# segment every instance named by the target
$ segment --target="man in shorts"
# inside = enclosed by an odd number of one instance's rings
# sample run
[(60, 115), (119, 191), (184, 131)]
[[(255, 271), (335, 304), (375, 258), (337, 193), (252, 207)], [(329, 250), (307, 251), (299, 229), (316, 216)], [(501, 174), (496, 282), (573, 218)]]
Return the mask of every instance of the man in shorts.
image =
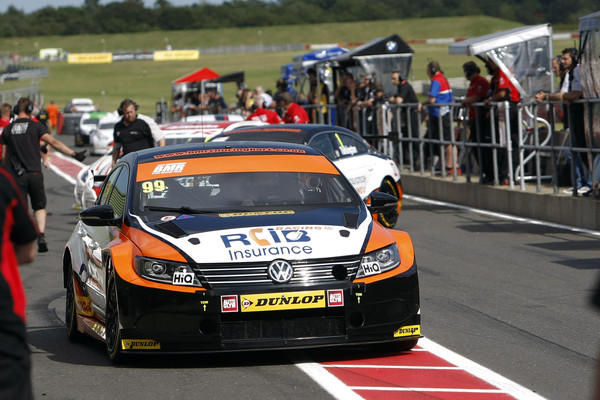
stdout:
[(21, 190), (25, 199), (29, 196), (39, 232), (38, 247), (38, 252), (47, 252), (48, 248), (44, 233), (46, 224), (46, 197), (42, 170), (40, 140), (51, 146), (57, 151), (81, 161), (85, 158), (85, 150), (81, 152), (76, 152), (52, 136), (47, 127), (31, 119), (34, 108), (34, 102), (28, 98), (20, 98), (15, 108), (16, 119), (4, 128), (0, 141), (2, 145), (2, 162), (5, 168), (11, 171)]

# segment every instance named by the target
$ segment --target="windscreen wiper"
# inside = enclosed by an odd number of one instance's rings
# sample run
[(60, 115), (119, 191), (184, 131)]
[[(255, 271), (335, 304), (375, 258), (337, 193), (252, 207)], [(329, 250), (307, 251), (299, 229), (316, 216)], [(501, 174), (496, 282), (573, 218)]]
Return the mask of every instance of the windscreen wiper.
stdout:
[(181, 214), (195, 214), (214, 213), (219, 212), (215, 210), (199, 209), (194, 209), (188, 206), (176, 207), (157, 206), (153, 206), (145, 205), (144, 210), (150, 211), (154, 211), (175, 212)]

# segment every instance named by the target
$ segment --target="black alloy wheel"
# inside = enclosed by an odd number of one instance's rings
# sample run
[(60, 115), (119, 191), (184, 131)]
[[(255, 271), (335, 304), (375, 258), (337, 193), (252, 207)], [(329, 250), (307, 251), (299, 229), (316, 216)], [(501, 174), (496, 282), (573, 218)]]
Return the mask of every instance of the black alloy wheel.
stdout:
[[(397, 222), (398, 218), (398, 209), (397, 206), (394, 210), (386, 213), (378, 213), (378, 220), (384, 227), (389, 228), (394, 228)], [(379, 190), (380, 192), (387, 193), (394, 196), (399, 199), (399, 195), (396, 183), (387, 177), (383, 182)]]
[(105, 330), (107, 354), (112, 362), (116, 364), (122, 361), (123, 356), (120, 344), (121, 340), (120, 323), (116, 285), (114, 275), (112, 275), (109, 280), (107, 297), (106, 314), (106, 323)]
[(65, 310), (65, 319), (66, 331), (69, 341), (74, 342), (78, 341), (82, 336), (81, 332), (77, 331), (77, 316), (75, 295), (74, 280), (74, 276), (73, 271), (71, 266), (69, 264), (68, 269), (67, 284), (67, 288)]

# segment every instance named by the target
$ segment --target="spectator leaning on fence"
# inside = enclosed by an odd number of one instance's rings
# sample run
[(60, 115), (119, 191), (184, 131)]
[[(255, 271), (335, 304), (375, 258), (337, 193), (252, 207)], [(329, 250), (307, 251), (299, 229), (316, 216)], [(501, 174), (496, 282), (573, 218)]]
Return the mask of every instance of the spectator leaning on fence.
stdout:
[[(440, 140), (439, 124), (440, 118), (442, 127), (442, 137), (444, 141), (450, 141), (454, 131), (451, 125), (451, 121), (450, 106), (443, 104), (449, 104), (453, 102), (453, 93), (451, 88), (441, 69), (440, 64), (436, 61), (432, 61), (427, 64), (427, 74), (431, 80), (431, 85), (427, 99), (423, 102), (423, 106), (427, 105), (426, 110), (428, 114), (428, 128), (427, 138), (434, 140)], [(456, 160), (456, 147), (452, 145), (441, 145), (444, 149), (445, 163), (445, 168), (448, 173), (454, 172), (454, 167), (458, 171), (458, 167), (453, 164), (453, 159)], [(438, 154), (440, 149), (436, 148), (430, 156)]]
[[(549, 101), (562, 101), (564, 105), (564, 123), (565, 129), (569, 129), (569, 138), (571, 146), (576, 147), (586, 147), (584, 117), (584, 104), (573, 102), (582, 98), (582, 92), (578, 64), (578, 51), (574, 48), (565, 48), (562, 52), (561, 61), (561, 65), (564, 75), (561, 81), (560, 90), (555, 93), (538, 92), (535, 97), (538, 102)], [(574, 185), (575, 191), (579, 194), (587, 195), (591, 193), (591, 175), (587, 166), (589, 161), (586, 153), (572, 152), (568, 152), (567, 156), (571, 161), (575, 170), (575, 176), (576, 180)], [(564, 193), (573, 193), (573, 189), (567, 189)]]
[[(484, 143), (488, 144), (492, 142), (490, 133), (488, 111), (483, 105), (475, 106), (474, 103), (482, 103), (489, 91), (489, 82), (484, 77), (480, 75), (480, 69), (474, 61), (470, 61), (463, 64), (463, 70), (466, 78), (470, 83), (465, 97), (461, 102), (461, 106), (468, 107), (469, 129), (469, 138), (471, 142)], [(480, 169), (480, 183), (488, 184), (493, 183), (493, 161), (491, 148), (487, 147), (476, 147), (476, 153)]]
[[(498, 120), (504, 120), (504, 102), (508, 102), (509, 106), (509, 120), (508, 132), (510, 133), (513, 171), (518, 164), (519, 159), (518, 154), (519, 137), (518, 104), (521, 100), (519, 92), (510, 80), (491, 58), (488, 58), (486, 65), (488, 71), (492, 76), (490, 86), (492, 96), (485, 99), (484, 101), (489, 107), (489, 103), (503, 102), (496, 108), (496, 133), (497, 131), (501, 139), (495, 143), (505, 144), (507, 141), (504, 135), (507, 129), (499, 129)], [(502, 185), (509, 185), (509, 170), (508, 165), (509, 161), (506, 150), (502, 149), (499, 153), (498, 161), (500, 172), (500, 181)]]
[[(391, 81), (396, 87), (396, 93), (392, 95), (388, 98), (388, 102), (395, 105), (406, 104), (410, 104), (415, 105), (408, 107), (392, 108), (393, 120), (395, 127), (402, 136), (418, 139), (420, 136), (419, 127), (418, 112), (421, 111), (421, 105), (412, 85), (405, 79), (404, 80), (399, 71), (393, 71), (391, 77)], [(419, 144), (416, 140), (411, 145), (413, 149), (413, 159), (416, 160), (418, 156)], [(400, 121), (396, 120), (400, 117)], [(410, 116), (410, 124), (409, 121), (409, 114)]]

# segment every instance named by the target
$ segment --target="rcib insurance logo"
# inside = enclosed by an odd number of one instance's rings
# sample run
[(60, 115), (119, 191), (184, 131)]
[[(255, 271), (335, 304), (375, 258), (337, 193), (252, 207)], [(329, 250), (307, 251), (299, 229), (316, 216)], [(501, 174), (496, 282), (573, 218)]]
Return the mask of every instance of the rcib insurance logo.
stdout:
[(226, 296), (221, 296), (221, 310), (223, 313), (230, 312), (237, 312), (238, 310), (238, 300), (236, 295), (224, 295)]
[(335, 290), (328, 290), (327, 292), (328, 306), (331, 307), (339, 307), (344, 305), (344, 301), (343, 290), (339, 289)]

